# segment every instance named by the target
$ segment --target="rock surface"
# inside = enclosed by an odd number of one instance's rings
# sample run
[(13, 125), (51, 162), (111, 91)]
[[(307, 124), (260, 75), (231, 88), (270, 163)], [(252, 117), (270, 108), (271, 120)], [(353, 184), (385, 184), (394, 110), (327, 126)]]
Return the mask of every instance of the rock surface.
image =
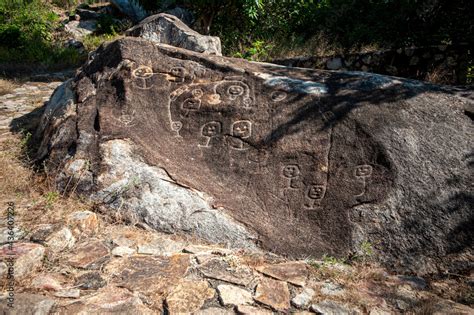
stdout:
[(222, 305), (226, 306), (235, 305), (233, 306), (239, 305), (252, 304), (253, 302), (252, 294), (248, 291), (239, 287), (231, 285), (219, 285), (217, 288), (219, 295), (220, 300)]
[(290, 308), (289, 297), (290, 299), (290, 294), (287, 283), (281, 281), (275, 280), (268, 278), (262, 278), (259, 284), (257, 285), (255, 295), (255, 300), (270, 307), (275, 310), (280, 311), (285, 311)]
[(222, 56), (221, 43), (219, 37), (202, 35), (198, 33), (190, 28), (175, 16), (168, 14), (162, 13), (148, 17), (135, 26), (128, 30), (126, 33), (129, 36), (141, 37), (148, 40), (158, 43), (167, 44), (172, 46), (179, 47), (201, 53)]
[(64, 188), (71, 179), (80, 194), (93, 194), (95, 199), (127, 214), (131, 222), (141, 221), (156, 229), (169, 232), (188, 232), (213, 242), (251, 247), (256, 237), (264, 248), (283, 254), (299, 256), (330, 254), (339, 257), (361, 249), (361, 244), (375, 244), (380, 260), (389, 265), (421, 274), (444, 269), (469, 269), (472, 255), (470, 229), (472, 194), (472, 154), (474, 127), (468, 113), (473, 111), (469, 100), (450, 93), (442, 88), (402, 79), (364, 73), (319, 71), (291, 68), (206, 55), (154, 43), (138, 38), (123, 38), (99, 49), (74, 80), (59, 88), (49, 103), (36, 137), (43, 140), (36, 157), (56, 171), (57, 186)]

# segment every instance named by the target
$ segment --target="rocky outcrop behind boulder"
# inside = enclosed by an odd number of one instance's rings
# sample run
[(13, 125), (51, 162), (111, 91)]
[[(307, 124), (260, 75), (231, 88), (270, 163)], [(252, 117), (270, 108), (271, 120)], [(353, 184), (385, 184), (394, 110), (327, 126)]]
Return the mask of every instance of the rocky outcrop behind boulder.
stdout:
[(100, 48), (74, 79), (58, 89), (49, 103), (35, 137), (42, 140), (37, 156), (54, 175), (60, 189), (84, 194), (126, 216), (133, 222), (144, 222), (157, 229), (169, 232), (186, 232), (211, 241), (252, 248), (255, 244), (276, 252), (299, 257), (315, 257), (323, 255), (345, 256), (355, 253), (367, 254), (372, 246), (383, 263), (422, 274), (444, 268), (456, 270), (467, 268), (472, 260), (472, 180), (474, 129), (471, 118), (472, 104), (466, 99), (451, 94), (438, 87), (425, 85), (420, 82), (364, 73), (320, 71), (285, 67), (201, 54), (136, 38), (123, 38)]
[(221, 50), (221, 43), (219, 37), (202, 35), (196, 32), (190, 28), (175, 16), (168, 14), (163, 13), (151, 16), (145, 19), (137, 25), (128, 30), (126, 33), (129, 36), (141, 37), (154, 42), (166, 44), (202, 53), (214, 55), (222, 55)]

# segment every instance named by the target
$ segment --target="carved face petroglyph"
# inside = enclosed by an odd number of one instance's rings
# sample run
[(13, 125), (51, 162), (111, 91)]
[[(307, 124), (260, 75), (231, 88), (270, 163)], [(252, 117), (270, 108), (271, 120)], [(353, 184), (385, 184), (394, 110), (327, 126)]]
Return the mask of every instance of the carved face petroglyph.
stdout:
[(139, 66), (137, 69), (133, 70), (132, 74), (136, 77), (139, 78), (150, 78), (152, 75), (153, 77), (153, 69), (147, 66)]
[(368, 165), (360, 165), (356, 167), (355, 172), (355, 176), (358, 177), (370, 177), (372, 174), (373, 169), (372, 166)]
[(284, 177), (289, 178), (294, 178), (299, 176), (300, 172), (299, 166), (298, 165), (290, 164), (292, 165), (288, 165), (284, 166), (282, 173)]
[(221, 133), (221, 123), (219, 122), (211, 121), (213, 122), (206, 123), (202, 128), (202, 135), (206, 137), (213, 137)]
[(182, 122), (178, 121), (174, 121), (173, 123), (172, 121), (171, 128), (173, 131), (177, 131), (181, 130), (183, 126)]
[(193, 96), (193, 97), (197, 98), (201, 98), (203, 95), (203, 90), (201, 89), (195, 89), (191, 92)]
[(308, 192), (308, 196), (311, 200), (312, 199), (318, 200), (323, 198), (325, 193), (325, 186), (321, 185), (311, 185), (309, 188)]
[(186, 72), (185, 68), (181, 67), (172, 67), (170, 71), (171, 75), (176, 76), (174, 77), (184, 78), (186, 73)]
[(233, 123), (232, 128), (232, 135), (236, 137), (243, 138), (247, 138), (251, 136), (251, 122), (247, 120), (243, 120), (241, 121), (237, 121)]
[(230, 96), (234, 98), (244, 94), (244, 88), (241, 86), (235, 85), (233, 85), (229, 87), (227, 91)]
[(182, 109), (187, 110), (197, 110), (200, 108), (201, 102), (199, 99), (191, 98), (189, 98), (184, 101), (182, 105)]

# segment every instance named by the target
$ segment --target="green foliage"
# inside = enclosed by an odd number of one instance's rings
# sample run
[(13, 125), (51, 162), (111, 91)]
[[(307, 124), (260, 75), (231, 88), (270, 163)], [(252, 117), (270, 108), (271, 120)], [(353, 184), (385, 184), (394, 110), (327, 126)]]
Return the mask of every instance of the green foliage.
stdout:
[(106, 34), (98, 35), (90, 34), (92, 35), (88, 35), (83, 38), (83, 42), (84, 46), (87, 51), (92, 51), (96, 49), (102, 44), (107, 41), (111, 41), (118, 38), (120, 36), (116, 34)]
[[(197, 16), (194, 28), (201, 32), (219, 36), (222, 40), (224, 53), (252, 59), (254, 55), (258, 56), (255, 43), (262, 41), (271, 46), (265, 54), (271, 57), (273, 49), (288, 44), (299, 46), (304, 46), (310, 38), (318, 37), (330, 41), (333, 47), (341, 51), (359, 48), (363, 46), (386, 47), (413, 45), (419, 46), (446, 43), (474, 42), (474, 1), (470, 0), (445, 1), (437, 0), (430, 1), (424, 0), (160, 0), (136, 0), (148, 11), (163, 11), (177, 5), (190, 9)], [(263, 57), (257, 57), (260, 61)]]
[(64, 47), (54, 42), (53, 33), (59, 24), (59, 18), (46, 3), (40, 0), (4, 0), (0, 2), (0, 62), (13, 62), (25, 64), (39, 62), (46, 65), (57, 64), (59, 63), (65, 66), (77, 65), (83, 58), (75, 49)]
[(49, 207), (51, 207), (56, 201), (60, 196), (58, 192), (52, 191), (47, 193), (43, 195), (43, 197), (46, 202), (46, 206)]

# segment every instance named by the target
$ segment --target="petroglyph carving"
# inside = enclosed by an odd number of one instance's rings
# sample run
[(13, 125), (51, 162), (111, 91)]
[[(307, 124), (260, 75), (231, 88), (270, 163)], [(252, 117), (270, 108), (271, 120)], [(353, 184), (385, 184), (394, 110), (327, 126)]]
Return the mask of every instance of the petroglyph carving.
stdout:
[(222, 126), (221, 122), (215, 121), (211, 121), (202, 126), (201, 130), (201, 134), (205, 139), (205, 144), (203, 145), (199, 144), (200, 147), (211, 147), (210, 142), (212, 138), (222, 133)]
[(151, 88), (152, 87), (151, 80), (154, 74), (152, 68), (145, 66), (141, 65), (143, 66), (140, 66), (136, 69), (132, 71), (132, 76), (134, 83), (134, 84), (137, 88), (146, 90)]
[(170, 81), (179, 82), (184, 82), (186, 76), (186, 72), (187, 73), (185, 68), (180, 66), (178, 66), (170, 69), (169, 73), (170, 73), (172, 77), (168, 77), (168, 78)]
[(283, 100), (287, 97), (287, 93), (284, 91), (276, 91), (272, 93), (270, 97), (271, 97), (272, 101), (277, 102), (279, 102)]
[(261, 174), (269, 172), (268, 171), (266, 167), (269, 156), (269, 152), (265, 150), (249, 150), (247, 154), (247, 158), (249, 162), (249, 166), (253, 173), (257, 174)]
[(372, 166), (370, 165), (360, 165), (355, 168), (354, 174), (357, 179), (362, 182), (363, 188), (361, 193), (355, 196), (355, 197), (359, 197), (364, 195), (366, 193), (367, 185), (367, 180), (372, 176), (373, 170)]
[(122, 110), (120, 117), (119, 116), (119, 121), (123, 123), (123, 124), (127, 126), (131, 126), (132, 122), (134, 121), (135, 115), (135, 111), (133, 111), (130, 113), (129, 114), (126, 110)]
[(227, 92), (231, 99), (235, 99), (239, 96), (243, 95), (245, 91), (245, 90), (242, 86), (236, 85), (232, 85), (228, 88)]
[(191, 92), (194, 98), (200, 98), (202, 97), (204, 93), (203, 90), (198, 88), (199, 89), (195, 89)]
[(251, 136), (252, 130), (252, 122), (247, 120), (240, 120), (242, 121), (237, 121), (232, 124), (232, 135), (239, 138), (243, 139), (248, 138)]
[(323, 121), (327, 123), (334, 121), (336, 117), (334, 113), (331, 111), (327, 111), (323, 113), (322, 116)]
[(307, 187), (306, 196), (307, 202), (305, 203), (305, 207), (309, 209), (315, 209), (320, 205), (320, 201), (324, 198), (326, 192), (326, 188), (325, 185), (316, 185), (314, 184)]
[(290, 164), (283, 167), (282, 171), (282, 175), (289, 180), (286, 188), (297, 189), (299, 188), (297, 183), (297, 179), (298, 179), (301, 173), (300, 172), (300, 168), (298, 165), (294, 164)]
[(201, 101), (200, 99), (192, 98), (188, 98), (183, 102), (181, 107), (182, 111), (182, 115), (185, 117), (188, 116), (190, 111), (198, 111), (201, 105)]
[(171, 122), (171, 127), (172, 131), (176, 132), (176, 136), (179, 137), (181, 137), (179, 133), (179, 132), (182, 128), (183, 126), (182, 122), (178, 121), (175, 121)]

